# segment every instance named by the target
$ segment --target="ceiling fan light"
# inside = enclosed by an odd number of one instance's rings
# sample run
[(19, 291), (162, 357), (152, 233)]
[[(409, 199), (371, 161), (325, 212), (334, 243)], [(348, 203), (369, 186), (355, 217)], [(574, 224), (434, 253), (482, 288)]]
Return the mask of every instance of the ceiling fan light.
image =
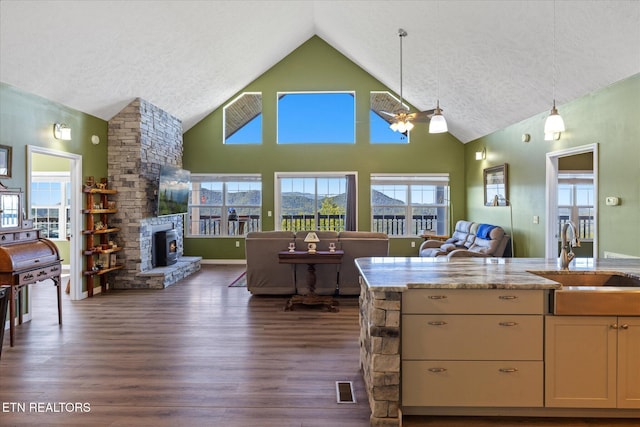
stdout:
[(437, 110), (435, 114), (431, 117), (429, 127), (429, 133), (444, 133), (448, 131), (447, 123), (445, 117)]
[(393, 121), (395, 122), (391, 123), (390, 128), (392, 130), (395, 132), (398, 131), (398, 122)]
[(545, 134), (554, 133), (565, 132), (565, 126), (564, 122), (562, 118), (559, 114), (555, 105), (555, 99), (550, 114), (545, 121), (544, 132)]
[(406, 131), (410, 131), (414, 128), (414, 124), (410, 121), (406, 121), (405, 123), (405, 127)]
[(404, 121), (399, 121), (401, 122), (398, 122), (397, 130), (398, 132), (403, 133), (407, 131), (406, 124)]

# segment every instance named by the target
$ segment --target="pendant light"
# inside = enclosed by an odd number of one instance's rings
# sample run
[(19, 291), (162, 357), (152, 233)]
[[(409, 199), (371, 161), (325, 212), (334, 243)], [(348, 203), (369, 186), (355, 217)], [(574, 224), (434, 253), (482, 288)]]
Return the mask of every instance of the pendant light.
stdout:
[[(442, 114), (442, 111), (439, 106), (439, 77), (440, 45), (436, 40), (436, 83), (437, 105), (435, 109), (434, 113), (430, 120), (429, 127), (429, 133), (444, 133), (448, 131), (447, 123), (445, 118)], [(439, 15), (439, 0), (436, 5), (436, 26), (437, 26)], [(440, 34), (439, 33), (436, 27), (436, 35)]]
[(552, 57), (552, 76), (553, 106), (545, 122), (544, 129), (545, 136), (559, 133), (565, 131), (565, 124), (556, 107), (555, 101), (556, 79), (556, 4), (554, 0), (553, 5), (553, 34)]

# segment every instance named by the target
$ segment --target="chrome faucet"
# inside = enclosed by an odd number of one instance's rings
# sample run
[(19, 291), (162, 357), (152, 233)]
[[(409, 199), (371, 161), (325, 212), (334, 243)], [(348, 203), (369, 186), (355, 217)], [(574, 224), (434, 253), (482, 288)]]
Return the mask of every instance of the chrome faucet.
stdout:
[[(575, 258), (575, 254), (572, 252), (573, 247), (580, 247), (580, 242), (577, 235), (575, 226), (571, 221), (567, 221), (563, 226), (561, 234), (561, 251), (559, 261), (560, 259), (561, 268), (568, 271), (570, 262)], [(572, 239), (568, 241), (567, 234), (569, 228), (571, 228), (572, 235)]]

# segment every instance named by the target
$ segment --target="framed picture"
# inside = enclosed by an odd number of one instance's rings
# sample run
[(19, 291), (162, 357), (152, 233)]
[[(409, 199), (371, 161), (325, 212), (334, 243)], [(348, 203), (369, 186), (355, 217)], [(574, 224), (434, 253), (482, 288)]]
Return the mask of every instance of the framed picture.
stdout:
[(505, 162), (505, 164), (484, 169), (483, 173), (484, 187), (484, 202), (485, 206), (509, 206), (508, 189), (508, 182), (507, 178), (508, 166)]
[(0, 145), (0, 178), (5, 177), (7, 178), (11, 177), (11, 168), (12, 148), (4, 145)]

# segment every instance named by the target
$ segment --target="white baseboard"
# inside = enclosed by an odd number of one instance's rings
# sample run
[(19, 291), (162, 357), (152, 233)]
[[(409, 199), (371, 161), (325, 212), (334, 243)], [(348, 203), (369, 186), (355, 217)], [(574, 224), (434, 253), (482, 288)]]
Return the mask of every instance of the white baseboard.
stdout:
[(640, 258), (635, 256), (624, 254), (617, 253), (606, 251), (604, 253), (604, 258), (628, 258), (635, 259)]
[(202, 259), (200, 264), (206, 264), (227, 265), (231, 264), (236, 265), (246, 265), (246, 260), (244, 259)]

